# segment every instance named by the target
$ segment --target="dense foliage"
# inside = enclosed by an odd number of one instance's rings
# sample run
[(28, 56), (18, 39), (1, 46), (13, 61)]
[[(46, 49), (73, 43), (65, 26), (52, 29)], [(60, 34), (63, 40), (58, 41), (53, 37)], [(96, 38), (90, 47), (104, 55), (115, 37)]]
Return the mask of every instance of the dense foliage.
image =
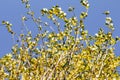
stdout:
[[(53, 22), (56, 28), (56, 30), (46, 22), (44, 22), (39, 18), (35, 18), (34, 13), (31, 9), (31, 7), (29, 3), (29, 0), (22, 0), (22, 3), (25, 4), (27, 11), (28, 9), (27, 15), (29, 16), (23, 16), (22, 19), (23, 25), (27, 33), (22, 33), (19, 35), (12, 30), (12, 24), (7, 21), (3, 21), (2, 24), (5, 25), (8, 31), (13, 37), (17, 37), (18, 38), (17, 43), (12, 47), (12, 51), (11, 52), (0, 59), (0, 80), (32, 80), (119, 80), (120, 76), (117, 70), (116, 69), (120, 64), (120, 57), (115, 55), (114, 50), (114, 46), (120, 39), (119, 37), (114, 38), (112, 35), (114, 28), (113, 22), (110, 16), (109, 17), (110, 12), (109, 11), (105, 11), (104, 15), (106, 15), (106, 20), (105, 24), (110, 30), (106, 33), (101, 27), (99, 30), (95, 35), (90, 35), (86, 29), (85, 28), (84, 21), (85, 19), (88, 15), (89, 4), (87, 0), (81, 0), (80, 3), (81, 4), (86, 8), (86, 12), (81, 12), (80, 17), (81, 18), (77, 18), (75, 15), (70, 18), (68, 18), (66, 13), (62, 10), (60, 6), (56, 5), (49, 9), (45, 8), (44, 8), (40, 11), (42, 16), (46, 17), (51, 21)], [(33, 34), (31, 33), (35, 31), (30, 31), (26, 25), (25, 27), (25, 22), (29, 20), (31, 18), (36, 25), (38, 29), (38, 32), (35, 37), (31, 35)], [(74, 9), (73, 7), (69, 7), (68, 11), (74, 13)], [(58, 19), (62, 20), (64, 25), (64, 27), (62, 27), (58, 21)], [(44, 26), (46, 26), (50, 29), (44, 29)]]

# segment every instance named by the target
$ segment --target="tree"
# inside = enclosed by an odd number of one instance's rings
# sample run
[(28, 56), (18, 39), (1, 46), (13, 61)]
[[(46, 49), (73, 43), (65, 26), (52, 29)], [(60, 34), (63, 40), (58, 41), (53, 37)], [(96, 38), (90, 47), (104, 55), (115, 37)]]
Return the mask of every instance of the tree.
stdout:
[[(65, 12), (57, 5), (49, 9), (45, 8), (44, 7), (41, 11), (42, 16), (46, 17), (51, 21), (54, 23), (57, 28), (56, 32), (47, 22), (43, 22), (40, 18), (35, 18), (34, 13), (31, 9), (31, 7), (29, 3), (29, 0), (22, 0), (22, 2), (26, 7), (27, 11), (28, 9), (27, 15), (29, 16), (23, 16), (22, 18), (23, 26), (24, 26), (27, 33), (22, 33), (19, 35), (12, 30), (12, 24), (7, 21), (2, 21), (2, 24), (5, 25), (8, 31), (13, 37), (17, 37), (18, 39), (16, 44), (12, 47), (12, 51), (11, 52), (0, 59), (0, 76), (1, 80), (7, 79), (12, 80), (21, 80), (19, 79), (26, 80), (88, 80), (101, 80), (105, 79), (109, 80), (113, 79), (117, 80), (120, 79), (120, 77), (119, 72), (115, 69), (120, 66), (120, 56), (116, 56), (114, 53), (114, 46), (120, 39), (118, 36), (115, 39), (112, 35), (114, 28), (113, 22), (110, 16), (109, 17), (110, 12), (109, 11), (103, 12), (106, 16), (106, 20), (105, 24), (110, 30), (106, 33), (101, 27), (99, 30), (95, 35), (90, 35), (86, 29), (85, 30), (84, 22), (86, 18), (88, 15), (89, 4), (87, 0), (81, 0), (80, 3), (81, 4), (86, 8), (86, 12), (81, 12), (80, 17), (80, 21), (75, 15), (69, 18), (67, 16)], [(31, 31), (25, 26), (25, 22), (29, 20), (30, 17), (36, 25), (38, 29), (38, 32), (35, 37), (33, 36), (32, 35)], [(58, 22), (58, 19), (62, 20), (64, 24), (64, 27), (60, 26), (60, 22)], [(74, 13), (74, 9), (73, 7), (69, 7), (68, 11)], [(46, 26), (50, 29), (45, 29), (44, 26)]]

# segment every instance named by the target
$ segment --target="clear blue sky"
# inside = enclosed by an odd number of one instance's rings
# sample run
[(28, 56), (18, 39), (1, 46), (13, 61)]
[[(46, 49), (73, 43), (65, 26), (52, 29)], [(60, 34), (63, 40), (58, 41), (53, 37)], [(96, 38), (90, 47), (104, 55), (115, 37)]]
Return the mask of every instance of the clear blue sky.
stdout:
[[(105, 19), (105, 15), (101, 14), (106, 10), (109, 10), (111, 12), (110, 16), (111, 16), (114, 22), (115, 27), (115, 31), (113, 35), (120, 36), (120, 4), (120, 0), (89, 0), (90, 5), (89, 14), (85, 21), (86, 25), (86, 29), (88, 29), (89, 33), (93, 35), (94, 34), (97, 32), (100, 27), (104, 28), (107, 32), (108, 29), (104, 26)], [(13, 30), (16, 32), (20, 33), (20, 29), (22, 25), (21, 24), (21, 16), (23, 16), (25, 14), (26, 10), (21, 2), (21, 0), (0, 0), (0, 23), (3, 20), (7, 20), (11, 22), (13, 25)], [(80, 0), (29, 0), (31, 1), (32, 11), (33, 9), (36, 13), (35, 14), (36, 16), (40, 16), (40, 9), (45, 8), (51, 8), (52, 6), (57, 4), (61, 6), (64, 11), (66, 12), (69, 6), (71, 6), (75, 7), (75, 12), (78, 18), (81, 11), (85, 11), (85, 9), (79, 4)], [(11, 38), (11, 35), (9, 34), (4, 26), (0, 26), (0, 57), (1, 57), (7, 53), (9, 53), (13, 44), (13, 42)], [(114, 47), (116, 48), (115, 53), (116, 55), (120, 55), (120, 42)], [(34, 28), (30, 23), (30, 25), (31, 29)]]

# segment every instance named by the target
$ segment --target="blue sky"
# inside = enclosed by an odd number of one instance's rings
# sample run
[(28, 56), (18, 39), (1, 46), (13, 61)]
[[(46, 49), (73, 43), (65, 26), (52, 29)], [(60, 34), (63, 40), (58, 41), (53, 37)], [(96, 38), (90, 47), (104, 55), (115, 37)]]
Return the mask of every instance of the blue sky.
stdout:
[[(88, 30), (91, 35), (92, 33), (92, 35), (96, 33), (101, 26), (105, 31), (109, 30), (104, 25), (105, 19), (105, 15), (101, 14), (106, 10), (109, 10), (111, 12), (110, 16), (112, 17), (115, 27), (115, 32), (112, 34), (115, 36), (120, 36), (120, 4), (120, 0), (89, 0), (90, 6), (89, 13), (88, 11), (88, 16), (85, 21), (86, 25), (86, 29)], [(12, 23), (13, 25), (13, 30), (16, 32), (20, 33), (22, 24), (21, 22), (21, 18), (24, 14), (25, 16), (26, 9), (23, 7), (25, 7), (21, 2), (21, 0), (0, 0), (0, 22), (3, 20), (6, 20)], [(50, 8), (54, 5), (58, 4), (64, 11), (68, 13), (67, 10), (69, 6), (71, 6), (75, 7), (75, 12), (79, 19), (79, 15), (81, 11), (85, 11), (85, 9), (79, 4), (80, 0), (30, 0), (30, 1), (32, 8), (32, 9), (37, 17), (40, 16), (40, 9), (45, 8)], [(0, 58), (1, 57), (7, 53), (9, 53), (11, 50), (12, 45), (13, 47), (13, 42), (11, 36), (7, 31), (4, 25), (2, 27), (0, 23)], [(115, 53), (116, 55), (120, 55), (120, 42), (114, 47), (116, 48)], [(31, 23), (29, 24), (30, 29), (34, 30), (34, 28)], [(67, 14), (68, 16), (73, 14), (69, 13), (71, 14)]]

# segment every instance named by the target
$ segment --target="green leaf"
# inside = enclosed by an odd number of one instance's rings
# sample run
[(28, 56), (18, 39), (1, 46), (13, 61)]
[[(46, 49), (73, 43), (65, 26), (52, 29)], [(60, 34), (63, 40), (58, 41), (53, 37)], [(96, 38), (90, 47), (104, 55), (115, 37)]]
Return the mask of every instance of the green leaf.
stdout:
[(80, 2), (87, 10), (90, 6), (88, 2), (88, 0), (81, 0)]
[(87, 12), (81, 12), (80, 17), (81, 19), (85, 19), (88, 15)]

